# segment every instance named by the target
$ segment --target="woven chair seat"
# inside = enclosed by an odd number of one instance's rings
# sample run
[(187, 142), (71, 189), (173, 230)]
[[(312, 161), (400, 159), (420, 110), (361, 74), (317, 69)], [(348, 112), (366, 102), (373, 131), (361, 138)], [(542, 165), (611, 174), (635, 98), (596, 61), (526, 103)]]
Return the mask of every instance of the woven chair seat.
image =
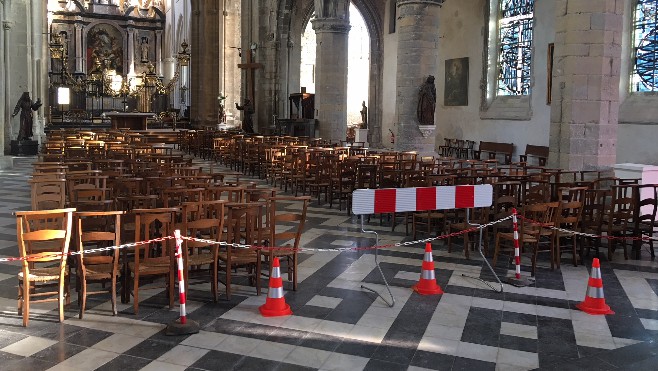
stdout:
[[(57, 280), (59, 280), (60, 276), (60, 267), (53, 267), (51, 268), (36, 268), (30, 269), (29, 278), (30, 281), (43, 282)], [(23, 278), (23, 272), (21, 271), (17, 275), (20, 280), (24, 279)], [(65, 276), (68, 275), (68, 271), (65, 270)]]

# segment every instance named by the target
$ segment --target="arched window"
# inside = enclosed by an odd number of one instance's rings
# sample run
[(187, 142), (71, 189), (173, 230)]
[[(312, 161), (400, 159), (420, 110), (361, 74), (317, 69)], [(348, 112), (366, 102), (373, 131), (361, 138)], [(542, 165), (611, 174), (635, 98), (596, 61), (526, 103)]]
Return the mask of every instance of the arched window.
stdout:
[(498, 58), (497, 95), (517, 96), (522, 95), (529, 95), (530, 91), (534, 8), (534, 0), (498, 0), (499, 4), (498, 21)]
[(634, 60), (630, 88), (632, 92), (653, 92), (658, 91), (658, 0), (637, 0), (634, 11), (633, 20), (633, 54)]

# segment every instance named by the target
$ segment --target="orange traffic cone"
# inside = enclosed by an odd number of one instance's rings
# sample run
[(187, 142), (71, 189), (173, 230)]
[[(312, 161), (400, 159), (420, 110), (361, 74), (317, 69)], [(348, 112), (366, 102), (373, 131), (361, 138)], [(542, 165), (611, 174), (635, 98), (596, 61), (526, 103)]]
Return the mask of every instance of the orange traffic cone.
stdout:
[(588, 282), (588, 286), (585, 299), (582, 303), (576, 305), (577, 308), (591, 315), (614, 314), (614, 312), (605, 302), (602, 279), (600, 268), (600, 263), (598, 258), (593, 259), (591, 274)]
[(266, 317), (270, 317), (290, 315), (292, 314), (291, 308), (285, 301), (283, 290), (282, 280), (280, 272), (280, 265), (279, 258), (275, 257), (272, 263), (272, 273), (270, 277), (268, 294), (265, 304), (259, 307), (261, 314)]
[(429, 295), (442, 294), (444, 293), (440, 286), (437, 284), (435, 276), (433, 259), (431, 245), (430, 243), (426, 243), (425, 253), (422, 265), (422, 272), (418, 283), (411, 288), (415, 291), (422, 295)]

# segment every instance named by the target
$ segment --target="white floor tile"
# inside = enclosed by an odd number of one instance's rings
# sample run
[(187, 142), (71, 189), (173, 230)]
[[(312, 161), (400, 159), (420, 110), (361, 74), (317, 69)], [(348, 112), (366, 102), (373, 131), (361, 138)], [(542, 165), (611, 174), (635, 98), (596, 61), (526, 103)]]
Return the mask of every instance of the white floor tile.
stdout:
[(57, 343), (58, 342), (53, 340), (32, 336), (30, 336), (3, 348), (0, 351), (17, 355), (27, 357), (32, 355)]

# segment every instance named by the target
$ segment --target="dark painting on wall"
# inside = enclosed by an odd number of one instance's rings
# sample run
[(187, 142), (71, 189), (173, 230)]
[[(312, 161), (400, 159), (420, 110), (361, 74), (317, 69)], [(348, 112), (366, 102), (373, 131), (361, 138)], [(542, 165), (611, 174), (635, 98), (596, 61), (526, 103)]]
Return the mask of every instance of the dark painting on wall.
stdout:
[(469, 58), (465, 57), (466, 58), (450, 59), (445, 61), (445, 79), (444, 102), (444, 106), (468, 106), (468, 92)]
[(88, 31), (87, 38), (87, 67), (90, 72), (94, 67), (96, 58), (101, 61), (102, 66), (116, 71), (117, 74), (121, 74), (124, 72), (123, 67), (123, 37), (121, 32), (115, 26), (105, 23), (99, 23), (94, 26)]

